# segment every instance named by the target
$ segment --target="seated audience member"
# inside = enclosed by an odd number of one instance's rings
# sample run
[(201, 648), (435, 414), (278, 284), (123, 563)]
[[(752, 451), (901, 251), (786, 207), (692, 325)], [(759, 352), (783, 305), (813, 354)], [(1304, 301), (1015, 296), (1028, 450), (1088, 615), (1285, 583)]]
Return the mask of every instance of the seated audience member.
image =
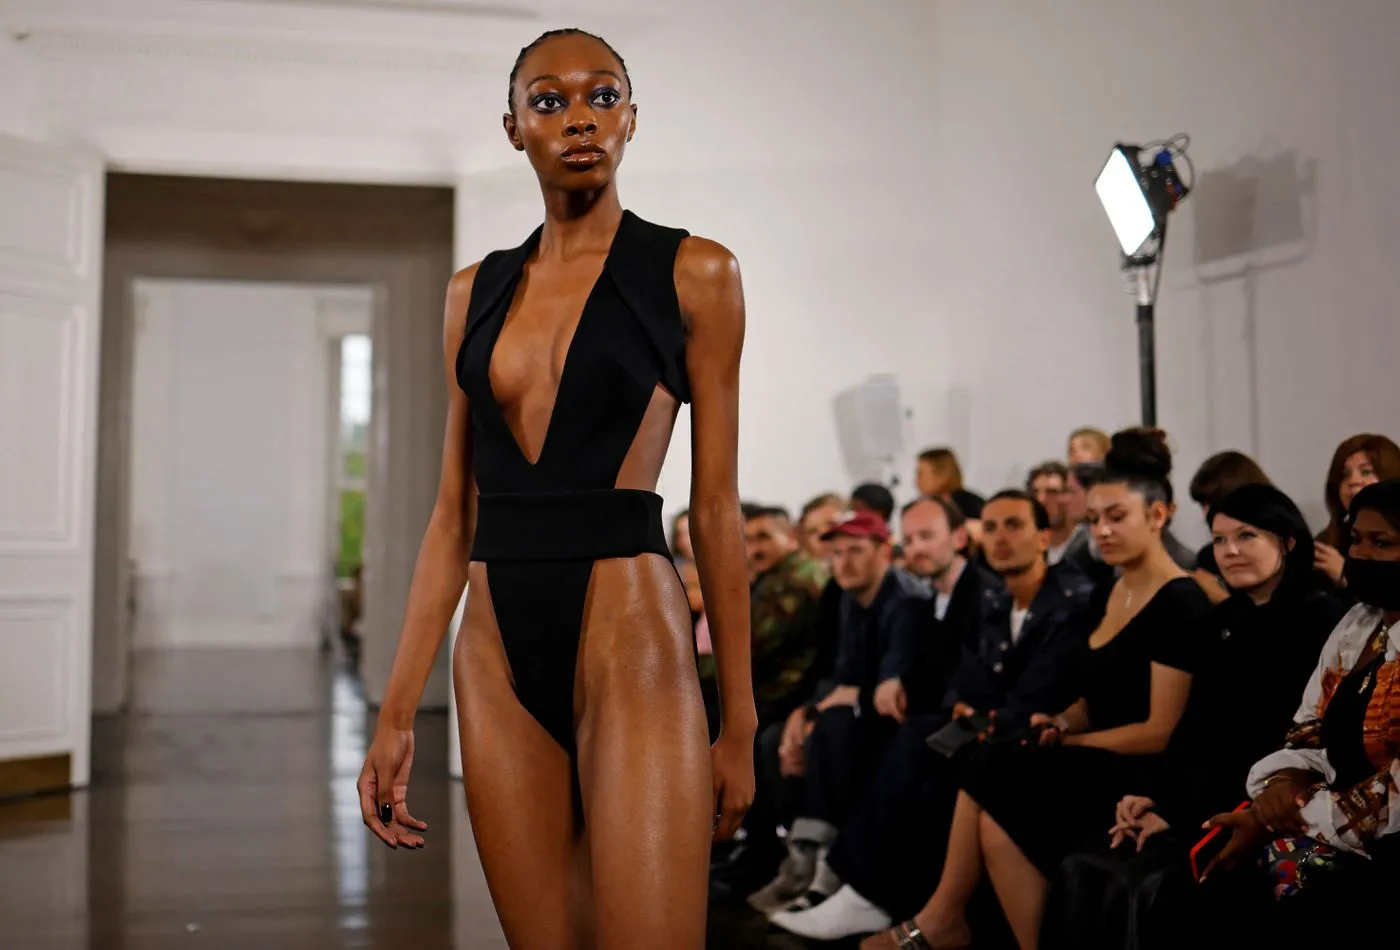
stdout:
[[(1231, 840), (1204, 872), (1211, 883), (1237, 874), (1273, 896), (1272, 912), (1254, 935), (1269, 947), (1287, 943), (1308, 948), (1355, 948), (1387, 941), (1370, 912), (1388, 906), (1400, 889), (1400, 478), (1365, 487), (1353, 497), (1348, 521), (1352, 540), (1343, 575), (1356, 604), (1329, 637), (1282, 749), (1263, 757), (1250, 771), (1246, 790), (1252, 802), (1246, 810), (1217, 814), (1207, 824), (1229, 830)], [(1246, 866), (1263, 866), (1264, 875), (1250, 879)]]
[(1400, 477), (1400, 448), (1386, 436), (1374, 434), (1361, 434), (1350, 437), (1339, 445), (1330, 464), (1325, 489), (1325, 501), (1330, 517), (1329, 523), (1317, 538), (1316, 551), (1317, 568), (1334, 588), (1344, 588), (1343, 572), (1345, 560), (1342, 552), (1348, 541), (1344, 524), (1350, 504), (1360, 490), (1379, 481)]
[[(1212, 517), (1212, 509), (1218, 502), (1243, 485), (1250, 484), (1272, 485), (1271, 481), (1256, 462), (1245, 454), (1232, 450), (1217, 453), (1204, 461), (1190, 481), (1189, 496), (1200, 508), (1208, 526)], [(1214, 545), (1208, 542), (1197, 555), (1197, 570), (1218, 577), (1220, 573), (1214, 559)], [(1205, 578), (1198, 576), (1207, 590), (1216, 599), (1210, 586), (1204, 584)]]
[(1304, 517), (1291, 500), (1272, 485), (1248, 484), (1210, 502), (1212, 544), (1222, 576), (1231, 593), (1189, 637), (1193, 679), (1186, 711), (1158, 771), (1118, 804), (1115, 825), (1101, 850), (1073, 856), (1062, 865), (1050, 892), (1041, 947), (1084, 950), (1185, 946), (1203, 923), (1218, 931), (1229, 922), (1209, 915), (1203, 901), (1182, 901), (1178, 892), (1189, 891), (1188, 852), (1201, 836), (1201, 821), (1238, 805), (1252, 763), (1279, 745), (1292, 720), (1298, 697), (1315, 669), (1321, 648), (1347, 609), (1340, 601), (1315, 590), (1312, 542)]
[[(723, 850), (723, 859), (712, 868), (712, 896), (717, 900), (741, 898), (771, 879), (785, 852), (777, 832), (801, 791), (783, 778), (779, 770), (778, 751), (789, 715), (803, 716), (802, 703), (820, 689), (823, 696), (836, 661), (841, 591), (830, 571), (830, 540), (810, 539), (799, 547), (782, 510), (756, 508), (746, 513), (746, 539), (750, 563), (783, 565), (783, 569), (766, 568), (752, 595), (752, 625), (755, 689), (760, 719), (755, 751), (757, 788), (754, 802), (745, 818), (743, 843)], [(838, 496), (823, 495), (806, 503), (800, 524), (804, 533), (815, 522), (835, 522), (830, 510), (842, 504)], [(712, 680), (701, 679), (707, 699), (716, 694)], [(717, 724), (717, 710), (711, 713), (712, 727)]]
[(943, 497), (953, 502), (968, 519), (979, 519), (985, 502), (982, 497), (966, 489), (963, 482), (963, 476), (958, 459), (950, 448), (939, 447), (925, 450), (917, 457), (916, 478), (916, 487), (920, 495), (928, 497)]
[(803, 895), (811, 885), (840, 823), (898, 725), (890, 698), (920, 638), (931, 635), (930, 591), (919, 579), (890, 565), (890, 537), (886, 522), (870, 512), (859, 512), (832, 528), (834, 573), (842, 589), (839, 651), (831, 690), (807, 705), (804, 717), (815, 725), (805, 746), (800, 737), (785, 736), (779, 754), (783, 773), (803, 776), (804, 803), (787, 836), (788, 855), (774, 880), (750, 897), (752, 907), (769, 911)]
[(1186, 705), (1191, 678), (1181, 654), (1186, 632), (1201, 621), (1212, 606), (1197, 583), (1172, 560), (1161, 541), (1168, 514), (1171, 459), (1163, 434), (1156, 430), (1128, 430), (1114, 435), (1102, 479), (1089, 493), (1089, 521), (1105, 561), (1123, 571), (1111, 590), (1103, 617), (1083, 653), (1080, 698), (1058, 714), (1031, 716), (1030, 725), (1042, 731), (1030, 744), (996, 743), (982, 745), (965, 772), (956, 804), (942, 878), (931, 899), (913, 920), (867, 941), (867, 948), (959, 946), (972, 940), (966, 910), (985, 869), (1020, 947), (1035, 948), (1049, 880), (1065, 857), (1102, 838), (1105, 819), (1124, 795), (1140, 787), (1139, 774), (1166, 748)]
[[(889, 696), (893, 704), (904, 706), (906, 719), (938, 716), (944, 700), (948, 663), (961, 661), (960, 642), (975, 643), (985, 589), (998, 586), (1000, 581), (979, 571), (959, 553), (965, 544), (962, 515), (953, 504), (940, 499), (921, 499), (904, 508), (901, 527), (913, 574), (931, 585), (933, 597), (927, 603), (939, 628), (921, 639), (909, 668), (897, 681), (901, 690)], [(775, 742), (771, 732), (764, 735), (759, 756), (760, 787), (782, 790), (769, 798), (783, 802), (783, 820), (796, 813), (790, 804), (800, 807), (803, 768), (784, 768), (779, 757), (779, 748), (803, 749), (816, 721), (803, 707), (791, 712), (780, 742)], [(780, 906), (769, 891), (754, 900), (766, 912)], [(829, 603), (828, 592), (836, 591), (838, 609), (843, 593), (834, 576), (823, 593), (823, 606)], [(824, 697), (836, 684), (827, 681), (814, 686), (810, 695)], [(829, 629), (838, 630), (839, 620), (832, 618)], [(753, 887), (772, 878), (772, 870)]]
[(887, 524), (892, 520), (895, 504), (893, 495), (886, 486), (874, 483), (864, 483), (857, 486), (852, 492), (849, 508), (853, 513), (868, 512), (876, 515)]
[(1067, 460), (1070, 468), (1087, 463), (1102, 463), (1110, 449), (1111, 441), (1108, 435), (1101, 430), (1093, 427), (1081, 427), (1070, 434), (1067, 446)]
[(1066, 520), (1075, 523), (1061, 556), (1061, 562), (1072, 568), (1085, 577), (1106, 597), (1109, 589), (1116, 579), (1116, 569), (1104, 562), (1095, 543), (1087, 521), (1087, 504), (1088, 492), (1103, 476), (1104, 471), (1102, 462), (1086, 462), (1077, 464), (1070, 469), (1064, 496)]
[[(918, 499), (905, 506), (901, 514), (901, 530), (909, 571), (930, 584), (933, 594), (932, 607), (934, 618), (950, 635), (931, 638), (924, 643), (903, 683), (910, 715), (941, 710), (947, 684), (940, 677), (928, 678), (927, 670), (950, 670), (961, 660), (961, 648), (976, 649), (984, 592), (1001, 587), (998, 577), (970, 563), (962, 553), (966, 546), (965, 518), (953, 503), (937, 497)], [(930, 655), (927, 650), (954, 650), (946, 664), (943, 654)]]
[(827, 862), (842, 888), (810, 910), (776, 914), (772, 922), (794, 933), (828, 941), (888, 927), (894, 915), (912, 913), (937, 883), (959, 776), (971, 747), (947, 757), (928, 747), (927, 738), (949, 723), (951, 716), (995, 715), (998, 727), (1011, 731), (1026, 726), (1034, 710), (1064, 707), (1073, 697), (1071, 664), (1082, 652), (1085, 636), (1093, 624), (1088, 581), (1067, 568), (1046, 566), (1043, 554), (1048, 544), (1048, 520), (1042, 506), (1024, 492), (1008, 491), (993, 496), (983, 511), (988, 556), (1006, 586), (984, 592), (976, 646), (964, 653), (941, 712), (910, 716), (885, 754), (855, 812), (840, 831)]
[(1046, 509), (1050, 526), (1050, 546), (1045, 556), (1050, 565), (1059, 564), (1080, 521), (1071, 519), (1067, 501), (1069, 470), (1063, 463), (1052, 460), (1043, 463), (1030, 471), (1026, 480), (1026, 489)]
[(809, 500), (801, 509), (798, 525), (800, 545), (808, 557), (829, 564), (831, 542), (821, 540), (832, 527), (844, 517), (847, 511), (847, 502), (840, 496), (833, 493), (826, 493)]
[(695, 556), (690, 531), (688, 510), (682, 510), (673, 517), (670, 538), (670, 547), (673, 559), (677, 561), (695, 561)]
[[(785, 721), (788, 710), (802, 701), (801, 687), (819, 653), (814, 628), (820, 594), (827, 579), (826, 566), (805, 556), (799, 549), (786, 511), (775, 507), (752, 507), (747, 511), (744, 529), (749, 566), (755, 578), (751, 594), (751, 619), (754, 689), (761, 729), (766, 724)], [(714, 678), (714, 661), (701, 656), (700, 673), (703, 678)]]

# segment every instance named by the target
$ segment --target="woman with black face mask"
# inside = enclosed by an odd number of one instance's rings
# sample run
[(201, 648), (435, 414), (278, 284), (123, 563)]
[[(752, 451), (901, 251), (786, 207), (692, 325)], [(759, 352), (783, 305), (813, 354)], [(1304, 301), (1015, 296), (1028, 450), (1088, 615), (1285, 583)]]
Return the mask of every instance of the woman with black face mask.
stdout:
[(1232, 836), (1218, 857), (1204, 870), (1207, 878), (1227, 868), (1253, 866), (1272, 890), (1277, 913), (1269, 916), (1293, 944), (1312, 947), (1360, 946), (1375, 924), (1362, 910), (1394, 897), (1400, 884), (1400, 655), (1400, 478), (1363, 488), (1352, 501), (1347, 520), (1351, 543), (1345, 566), (1347, 589), (1358, 601), (1329, 638), (1283, 747), (1254, 764), (1248, 779), (1249, 808), (1214, 816), (1205, 826), (1226, 828)]

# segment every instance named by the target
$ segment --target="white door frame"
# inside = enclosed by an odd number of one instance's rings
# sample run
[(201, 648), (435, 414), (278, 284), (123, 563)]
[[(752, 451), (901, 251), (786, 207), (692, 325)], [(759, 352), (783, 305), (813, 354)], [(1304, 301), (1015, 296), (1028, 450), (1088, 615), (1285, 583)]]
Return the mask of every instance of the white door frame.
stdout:
[(84, 786), (89, 780), (98, 368), (105, 170), (99, 157), (81, 148), (40, 144), (0, 135), (0, 287), (0, 484), (0, 675), (0, 760), (68, 754), (71, 785)]

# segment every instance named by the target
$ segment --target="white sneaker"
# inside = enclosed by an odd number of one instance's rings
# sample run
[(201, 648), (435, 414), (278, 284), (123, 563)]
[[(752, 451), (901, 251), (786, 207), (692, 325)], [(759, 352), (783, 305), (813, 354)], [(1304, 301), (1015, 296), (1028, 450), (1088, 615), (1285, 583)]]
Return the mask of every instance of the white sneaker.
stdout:
[(881, 909), (866, 899), (848, 885), (844, 885), (833, 895), (807, 911), (782, 911), (770, 917), (770, 922), (788, 932), (811, 939), (829, 941), (886, 930), (893, 925), (892, 918)]

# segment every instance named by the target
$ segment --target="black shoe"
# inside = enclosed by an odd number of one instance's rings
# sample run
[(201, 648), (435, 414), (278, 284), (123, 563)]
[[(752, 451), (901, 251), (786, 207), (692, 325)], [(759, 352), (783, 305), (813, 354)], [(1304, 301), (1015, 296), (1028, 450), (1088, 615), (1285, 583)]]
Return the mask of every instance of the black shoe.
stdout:
[(781, 844), (775, 840), (772, 847), (756, 850), (753, 845), (747, 843), (736, 851), (727, 864), (713, 869), (710, 878), (710, 890), (711, 900), (719, 902), (742, 901), (750, 894), (764, 886), (774, 877), (785, 854)]

